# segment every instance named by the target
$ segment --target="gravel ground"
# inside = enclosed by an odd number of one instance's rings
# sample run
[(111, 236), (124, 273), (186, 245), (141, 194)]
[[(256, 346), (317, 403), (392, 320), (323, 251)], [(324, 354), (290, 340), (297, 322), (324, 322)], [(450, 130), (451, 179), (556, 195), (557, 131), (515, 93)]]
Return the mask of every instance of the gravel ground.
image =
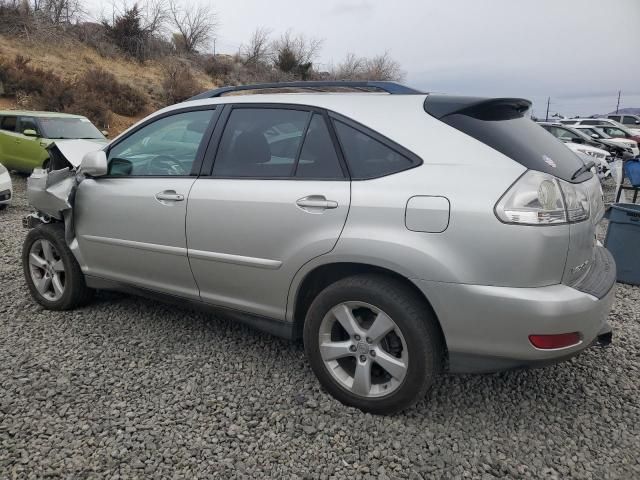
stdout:
[(341, 405), (320, 389), (304, 357), (302, 347), (218, 318), (119, 294), (101, 293), (92, 305), (74, 312), (46, 312), (29, 298), (18, 259), (24, 234), (20, 218), (29, 211), (25, 199), (25, 178), (14, 176), (15, 203), (0, 215), (0, 281), (0, 478), (129, 478), (134, 477), (211, 478), (523, 478), (640, 478), (640, 288), (619, 285), (610, 319), (615, 331), (612, 347), (591, 349), (569, 362), (544, 369), (478, 376), (445, 376), (416, 408), (394, 417), (375, 417)]

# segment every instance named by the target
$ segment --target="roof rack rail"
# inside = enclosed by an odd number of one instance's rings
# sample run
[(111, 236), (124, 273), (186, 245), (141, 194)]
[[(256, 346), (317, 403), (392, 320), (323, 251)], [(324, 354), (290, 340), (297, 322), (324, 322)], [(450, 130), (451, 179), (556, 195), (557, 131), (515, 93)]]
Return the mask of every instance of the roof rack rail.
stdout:
[(224, 87), (207, 91), (190, 98), (187, 101), (219, 97), (225, 94), (234, 92), (252, 90), (274, 89), (285, 88), (305, 88), (315, 90), (321, 90), (324, 88), (349, 88), (365, 90), (372, 89), (380, 90), (390, 94), (417, 94), (424, 93), (396, 82), (382, 81), (295, 81), (293, 82), (267, 83), (263, 83)]

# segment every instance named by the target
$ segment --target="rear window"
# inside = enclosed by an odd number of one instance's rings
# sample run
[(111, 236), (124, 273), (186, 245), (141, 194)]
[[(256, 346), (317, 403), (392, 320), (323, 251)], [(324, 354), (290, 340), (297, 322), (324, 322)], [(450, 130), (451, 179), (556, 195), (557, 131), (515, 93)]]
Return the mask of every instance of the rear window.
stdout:
[[(545, 172), (567, 181), (572, 181), (571, 177), (583, 164), (579, 158), (561, 142), (543, 128), (528, 118), (522, 117), (503, 120), (486, 120), (463, 114), (452, 114), (441, 118), (442, 121), (482, 142), (516, 161), (529, 169)], [(587, 176), (580, 176), (576, 180), (583, 181)]]

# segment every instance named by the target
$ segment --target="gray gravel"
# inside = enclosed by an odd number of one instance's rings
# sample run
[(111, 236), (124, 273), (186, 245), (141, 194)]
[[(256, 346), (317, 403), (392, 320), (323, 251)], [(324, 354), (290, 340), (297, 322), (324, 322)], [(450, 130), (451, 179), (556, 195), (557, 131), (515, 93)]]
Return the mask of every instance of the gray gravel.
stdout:
[(129, 478), (134, 477), (211, 478), (484, 478), (640, 478), (640, 288), (619, 285), (611, 321), (615, 329), (614, 343), (609, 349), (593, 348), (568, 363), (543, 369), (479, 376), (445, 376), (416, 408), (395, 417), (375, 417), (341, 405), (320, 389), (304, 357), (303, 348), (222, 319), (128, 296), (103, 292), (88, 308), (66, 313), (46, 312), (30, 299), (23, 280), (19, 256), (24, 233), (20, 218), (27, 212), (24, 177), (14, 177), (16, 200), (8, 211), (0, 212), (0, 284), (0, 478)]

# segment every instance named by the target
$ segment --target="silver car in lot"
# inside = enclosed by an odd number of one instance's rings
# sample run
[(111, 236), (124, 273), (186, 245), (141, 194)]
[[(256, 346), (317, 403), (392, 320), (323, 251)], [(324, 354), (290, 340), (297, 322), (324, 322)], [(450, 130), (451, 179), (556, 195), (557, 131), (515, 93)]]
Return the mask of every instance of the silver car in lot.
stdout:
[[(280, 336), (303, 340), (311, 367), (326, 390), (346, 404), (380, 415), (405, 409), (423, 397), (440, 372), (484, 372), (543, 365), (571, 357), (597, 341), (608, 342), (612, 333), (606, 319), (614, 297), (615, 265), (610, 254), (596, 242), (595, 229), (605, 210), (599, 181), (580, 160), (559, 141), (524, 115), (531, 104), (523, 99), (487, 99), (426, 94), (392, 83), (353, 82), (336, 85), (383, 92), (222, 95), (235, 90), (275, 87), (267, 85), (216, 90), (150, 115), (99, 151), (65, 160), (63, 151), (54, 172), (37, 171), (29, 181), (28, 197), (38, 212), (24, 220), (30, 229), (23, 250), (24, 274), (33, 297), (47, 309), (70, 309), (88, 302), (94, 289), (116, 289), (226, 312), (241, 321)], [(291, 86), (319, 89), (336, 84), (313, 82)]]

